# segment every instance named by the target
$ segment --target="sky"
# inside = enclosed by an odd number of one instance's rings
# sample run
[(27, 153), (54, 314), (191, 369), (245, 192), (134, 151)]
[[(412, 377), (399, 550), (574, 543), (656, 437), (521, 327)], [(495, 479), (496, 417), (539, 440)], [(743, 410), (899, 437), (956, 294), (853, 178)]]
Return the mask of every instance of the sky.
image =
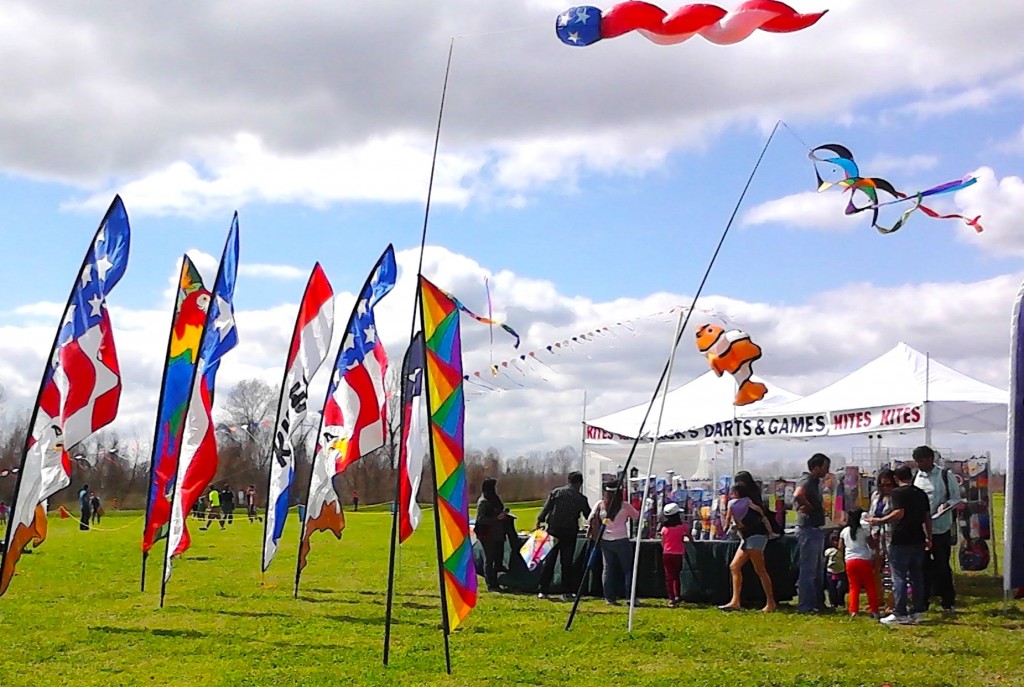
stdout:
[[(221, 389), (250, 377), (278, 383), (301, 292), (313, 263), (320, 260), (338, 295), (338, 321), (344, 323), (355, 292), (388, 242), (395, 244), (401, 272), (399, 287), (380, 304), (377, 328), (396, 365), (408, 341), (414, 281), (446, 60), (451, 51), (423, 273), (478, 312), (486, 313), (488, 287), (494, 314), (523, 335), (519, 351), (504, 333), (463, 318), (468, 445), (512, 455), (579, 445), (582, 416), (596, 417), (649, 399), (667, 356), (675, 319), (665, 311), (690, 302), (762, 148), (780, 119), (703, 291), (696, 313), (750, 332), (765, 351), (756, 371), (797, 394), (815, 392), (902, 341), (997, 387), (1007, 385), (1010, 310), (1024, 274), (1024, 81), (1023, 4), (793, 0), (798, 11), (830, 10), (815, 26), (791, 35), (758, 32), (738, 45), (717, 46), (698, 38), (663, 48), (633, 33), (583, 48), (565, 47), (554, 35), (555, 17), (567, 7), (552, 0), (338, 3), (256, 1), (189, 5), (0, 2), (0, 232), (5, 246), (0, 301), (0, 376), (8, 420), (28, 411), (80, 257), (115, 192), (123, 197), (133, 226), (129, 271), (109, 300), (125, 385), (117, 431), (143, 440), (151, 435), (177, 265), (187, 251), (211, 281), (234, 210), (240, 214), (242, 264), (235, 301), (241, 343), (222, 365)], [(934, 208), (983, 218), (981, 235), (960, 222), (916, 216), (895, 235), (879, 235), (864, 215), (843, 216), (846, 198), (837, 191), (817, 194), (807, 148), (834, 141), (852, 148), (864, 172), (914, 191), (973, 173), (978, 184), (935, 201)], [(673, 377), (681, 384), (708, 369), (685, 336)], [(958, 438), (969, 450), (1004, 451), (1005, 436)], [(548, 352), (545, 347), (597, 329), (603, 334)], [(537, 358), (503, 369), (500, 363), (533, 351)], [(326, 369), (312, 389), (324, 393)]]

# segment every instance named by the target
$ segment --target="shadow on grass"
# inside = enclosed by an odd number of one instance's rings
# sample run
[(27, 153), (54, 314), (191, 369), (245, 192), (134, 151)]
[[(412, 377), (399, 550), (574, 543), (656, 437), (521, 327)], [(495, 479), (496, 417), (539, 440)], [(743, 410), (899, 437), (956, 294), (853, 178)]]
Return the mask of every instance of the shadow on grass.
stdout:
[(197, 639), (206, 637), (204, 633), (194, 630), (160, 629), (133, 628), (106, 626), (94, 626), (87, 629), (91, 632), (101, 632), (109, 634), (139, 634), (166, 637)]
[[(384, 623), (384, 619), (380, 617), (367, 618), (344, 615), (324, 615), (323, 619), (344, 623), (357, 624), (366, 626), (383, 627)], [(440, 629), (440, 622), (433, 623), (392, 618), (392, 624), (401, 625)]]
[[(290, 614), (278, 612), (266, 611), (239, 611), (217, 610), (216, 613), (229, 616), (238, 616), (254, 618), (267, 618), (271, 617), (288, 618), (294, 617), (294, 614)], [(200, 612), (208, 612), (207, 610), (203, 610)]]

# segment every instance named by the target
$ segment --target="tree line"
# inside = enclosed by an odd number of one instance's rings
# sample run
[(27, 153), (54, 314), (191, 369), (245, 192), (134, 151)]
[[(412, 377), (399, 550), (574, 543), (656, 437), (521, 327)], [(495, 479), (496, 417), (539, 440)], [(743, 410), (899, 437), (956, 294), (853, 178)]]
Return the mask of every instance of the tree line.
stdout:
[[(213, 483), (239, 490), (255, 485), (260, 508), (264, 506), (278, 390), (260, 379), (243, 380), (226, 392), (221, 409), (215, 411), (219, 464)], [(68, 451), (72, 470), (70, 487), (50, 498), (50, 509), (59, 505), (76, 506), (79, 491), (84, 483), (101, 498), (105, 508), (142, 509), (147, 505), (152, 436), (124, 436), (113, 430), (102, 430)], [(465, 466), (471, 501), (477, 497), (482, 479), (495, 476), (502, 499), (511, 502), (543, 499), (552, 488), (564, 483), (569, 471), (580, 469), (580, 453), (570, 446), (554, 450), (506, 458), (493, 448), (482, 450), (467, 448)], [(388, 373), (388, 422), (384, 446), (361, 459), (335, 478), (336, 492), (347, 507), (355, 491), (363, 504), (391, 502), (396, 497), (397, 459), (401, 431), (397, 371)], [(11, 504), (17, 475), (10, 471), (20, 465), (29, 419), (27, 412), (12, 418), (9, 412), (0, 427), (0, 501)], [(311, 414), (295, 435), (295, 480), (292, 492), (294, 504), (305, 503), (319, 415)], [(429, 460), (425, 460), (418, 501), (426, 505), (433, 502)]]

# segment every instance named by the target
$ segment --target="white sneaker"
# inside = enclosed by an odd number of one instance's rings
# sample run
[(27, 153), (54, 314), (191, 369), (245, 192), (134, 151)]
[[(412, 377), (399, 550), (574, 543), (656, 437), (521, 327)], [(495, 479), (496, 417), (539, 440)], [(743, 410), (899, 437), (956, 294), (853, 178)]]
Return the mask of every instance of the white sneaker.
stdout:
[(894, 613), (883, 617), (880, 621), (881, 624), (889, 626), (893, 626), (907, 624), (908, 616), (899, 616)]
[(548, 598), (548, 594), (541, 592), (537, 595), (538, 600), (539, 599), (546, 599)]

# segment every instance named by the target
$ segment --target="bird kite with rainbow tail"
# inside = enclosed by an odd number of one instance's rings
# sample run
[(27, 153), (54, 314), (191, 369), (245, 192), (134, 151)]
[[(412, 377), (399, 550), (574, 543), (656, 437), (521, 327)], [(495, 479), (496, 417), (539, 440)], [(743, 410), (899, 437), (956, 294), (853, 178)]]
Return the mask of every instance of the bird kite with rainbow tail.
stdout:
[[(959, 214), (942, 214), (922, 204), (924, 198), (956, 192), (975, 184), (978, 180), (970, 175), (910, 194), (899, 191), (888, 180), (876, 177), (862, 177), (858, 166), (850, 149), (840, 144), (825, 144), (812, 149), (808, 154), (815, 168), (818, 193), (835, 186), (851, 193), (845, 212), (846, 216), (866, 211), (871, 211), (872, 225), (881, 234), (890, 234), (902, 228), (914, 212), (919, 210), (933, 219), (959, 219), (978, 233), (982, 233), (981, 216), (969, 217)], [(905, 203), (911, 204), (891, 226), (885, 226), (879, 223), (879, 210), (884, 207)], [(854, 199), (859, 191), (869, 202), (859, 206)], [(880, 192), (888, 195), (891, 200), (882, 200)]]
[(638, 0), (629, 0), (614, 6), (605, 13), (598, 8), (590, 6), (571, 7), (556, 18), (556, 34), (563, 43), (572, 46), (588, 46), (606, 38), (613, 38), (635, 30), (654, 43), (668, 45), (680, 43), (698, 35), (715, 44), (728, 45), (744, 40), (757, 30), (773, 33), (790, 33), (813, 26), (828, 10), (804, 15), (778, 0), (748, 0), (731, 11), (709, 4), (688, 4), (669, 14), (656, 5)]

